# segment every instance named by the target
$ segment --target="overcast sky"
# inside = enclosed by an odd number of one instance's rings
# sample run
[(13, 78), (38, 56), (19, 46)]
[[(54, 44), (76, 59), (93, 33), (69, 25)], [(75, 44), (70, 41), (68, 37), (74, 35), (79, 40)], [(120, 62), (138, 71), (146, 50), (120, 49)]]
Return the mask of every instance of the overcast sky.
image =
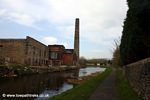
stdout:
[(122, 30), (123, 22), (126, 17), (126, 13), (128, 8), (127, 5), (126, 0), (0, 0), (0, 38), (26, 38), (26, 36), (30, 36), (34, 38), (47, 45), (50, 44), (63, 44), (67, 48), (73, 48), (73, 45), (75, 18), (80, 18), (80, 56), (83, 56), (87, 58), (112, 58), (112, 52), (113, 44), (114, 39), (118, 39), (122, 34)]

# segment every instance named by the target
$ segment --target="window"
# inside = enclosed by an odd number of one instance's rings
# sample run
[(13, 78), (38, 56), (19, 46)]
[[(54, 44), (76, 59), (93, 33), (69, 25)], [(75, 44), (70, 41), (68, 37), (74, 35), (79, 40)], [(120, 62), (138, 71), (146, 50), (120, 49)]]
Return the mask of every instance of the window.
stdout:
[(0, 45), (0, 47), (3, 47), (3, 45)]
[(50, 54), (51, 58), (52, 59), (58, 59), (58, 53), (56, 52), (51, 52), (51, 56)]
[(46, 51), (44, 51), (44, 57), (46, 57)]

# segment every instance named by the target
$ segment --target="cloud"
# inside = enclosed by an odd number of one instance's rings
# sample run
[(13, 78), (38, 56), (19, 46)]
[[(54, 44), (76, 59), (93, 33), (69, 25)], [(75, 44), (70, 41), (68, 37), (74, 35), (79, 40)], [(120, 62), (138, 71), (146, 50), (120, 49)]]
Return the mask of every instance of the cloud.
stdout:
[(9, 19), (18, 23), (21, 24), (29, 26), (32, 26), (34, 22), (33, 18), (31, 16), (24, 14), (14, 13), (10, 13), (10, 15)]
[(96, 58), (111, 58), (111, 52), (102, 50), (90, 50), (92, 51), (84, 52), (80, 55), (82, 56), (85, 56), (85, 54), (87, 59)]
[(31, 0), (33, 1), (29, 0), (1, 0), (1, 8), (3, 8), (7, 9), (8, 12), (7, 13), (15, 12), (16, 13), (23, 13), (29, 16), (35, 20), (36, 21), (46, 20), (50, 22), (57, 23), (64, 25), (64, 24), (68, 23), (68, 19), (71, 22), (77, 17), (81, 18), (83, 24), (92, 24), (96, 22), (97, 23), (102, 24), (106, 22), (106, 24), (109, 23), (105, 21), (109, 20), (111, 17), (113, 21), (115, 16), (118, 21), (118, 17), (124, 17), (125, 12), (123, 11), (126, 11), (125, 0), (124, 1), (120, 0), (92, 0), (94, 1), (88, 0), (61, 0), (63, 1), (57, 0)]
[(62, 26), (58, 26), (57, 30), (60, 32), (60, 36), (61, 34), (63, 38), (69, 39), (73, 39), (74, 35), (74, 31), (75, 29), (74, 25), (64, 26), (66, 25)]
[(3, 16), (3, 19), (9, 20), (16, 23), (29, 27), (37, 29), (41, 30), (39, 29), (42, 29), (38, 27), (37, 23), (41, 21), (48, 20), (47, 13), (47, 8), (43, 7), (46, 6), (41, 4), (43, 3), (37, 4), (39, 5), (30, 2), (30, 0), (12, 0), (14, 1), (10, 0), (1, 0), (0, 3), (0, 14), (2, 18)]
[(56, 37), (52, 37), (50, 36), (48, 37), (44, 37), (43, 39), (43, 43), (47, 45), (51, 45), (59, 43), (58, 42), (58, 41)]
[(69, 46), (67, 42), (59, 42), (57, 38), (56, 37), (48, 36), (50, 37), (45, 37), (42, 39), (42, 43), (46, 44), (47, 45), (52, 45), (56, 44), (63, 45), (66, 47), (64, 48), (69, 48)]
[(3, 10), (0, 10), (0, 17), (1, 17), (5, 14), (6, 10), (5, 9), (1, 9)]
[[(54, 26), (56, 30), (59, 34), (58, 36), (54, 35), (55, 37), (48, 36), (42, 40), (47, 44), (51, 43), (52, 44), (58, 43), (58, 37), (68, 40), (68, 39), (72, 40), (74, 35), (74, 21), (76, 17), (80, 18), (80, 39), (83, 39), (90, 42), (94, 44), (97, 44), (106, 46), (105, 51), (106, 51), (113, 41), (115, 39), (121, 36), (123, 22), (126, 16), (127, 7), (126, 2), (126, 0), (1, 0), (0, 3), (0, 17), (7, 20), (29, 27), (34, 28), (35, 30), (39, 29), (41, 30), (46, 28), (39, 26), (39, 23), (43, 22), (47, 22), (49, 24)], [(64, 41), (63, 42), (64, 44), (69, 46), (69, 44)], [(56, 34), (55, 32), (52, 34)], [(89, 48), (90, 50), (90, 45)]]
[(69, 46), (67, 42), (61, 42), (60, 45), (64, 45), (66, 47), (64, 48), (69, 48)]

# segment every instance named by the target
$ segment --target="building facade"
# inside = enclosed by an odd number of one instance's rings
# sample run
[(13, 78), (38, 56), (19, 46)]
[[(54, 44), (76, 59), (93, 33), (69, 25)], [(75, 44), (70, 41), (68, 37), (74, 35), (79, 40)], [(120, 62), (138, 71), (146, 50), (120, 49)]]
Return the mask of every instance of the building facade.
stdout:
[(48, 46), (49, 50), (49, 65), (54, 66), (68, 65), (69, 66), (77, 64), (75, 63), (76, 61), (76, 56), (73, 49), (64, 49), (66, 48), (62, 45), (50, 45)]
[(0, 64), (20, 64), (24, 65), (39, 66), (46, 65), (48, 61), (48, 47), (40, 42), (28, 36), (27, 35), (26, 39), (0, 39)]
[(53, 66), (54, 65), (58, 65), (59, 66), (63, 64), (63, 59), (62, 61), (63, 57), (63, 54), (65, 50), (65, 47), (62, 45), (48, 45), (49, 51), (49, 65)]
[(74, 49), (65, 49), (65, 52), (63, 54), (63, 64), (66, 65), (76, 65), (77, 63), (77, 56), (74, 52)]

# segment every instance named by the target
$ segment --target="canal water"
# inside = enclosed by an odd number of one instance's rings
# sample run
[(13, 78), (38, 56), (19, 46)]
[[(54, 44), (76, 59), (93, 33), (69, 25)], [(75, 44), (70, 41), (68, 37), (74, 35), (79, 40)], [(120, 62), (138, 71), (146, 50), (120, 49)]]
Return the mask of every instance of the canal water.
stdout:
[(82, 68), (78, 70), (73, 70), (61, 72), (55, 72), (51, 73), (39, 74), (27, 76), (18, 77), (12, 78), (0, 79), (0, 100), (3, 100), (4, 98), (9, 100), (9, 97), (11, 98), (10, 100), (12, 100), (12, 98), (20, 100), (21, 99), (22, 99), (26, 100), (28, 96), (29, 97), (28, 100), (47, 100), (47, 98), (48, 98), (61, 93), (74, 87), (73, 84), (71, 84), (67, 83), (67, 79), (70, 78), (77, 78), (83, 76), (89, 75), (89, 74), (105, 70), (105, 68), (95, 67), (89, 67), (85, 68)]

